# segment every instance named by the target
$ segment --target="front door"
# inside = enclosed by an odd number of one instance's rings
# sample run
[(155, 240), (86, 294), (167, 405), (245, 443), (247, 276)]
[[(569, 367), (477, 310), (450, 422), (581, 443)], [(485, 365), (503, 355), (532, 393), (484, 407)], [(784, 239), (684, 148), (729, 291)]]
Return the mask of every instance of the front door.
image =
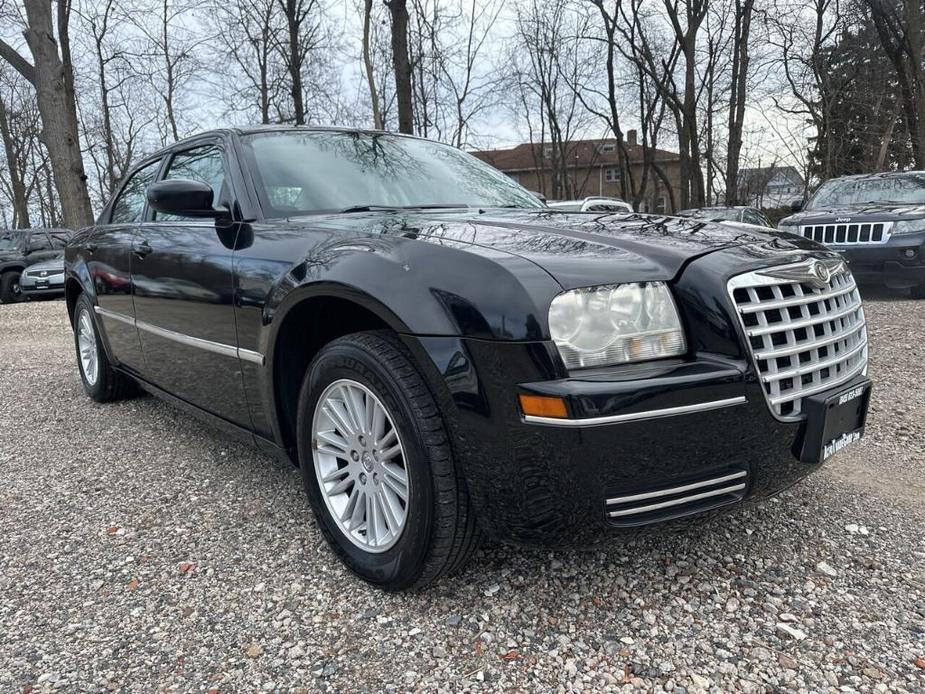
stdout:
[(105, 336), (112, 356), (120, 366), (137, 373), (143, 373), (144, 365), (141, 344), (134, 324), (135, 314), (131, 289), (131, 251), (135, 233), (145, 209), (145, 188), (155, 180), (161, 161), (157, 160), (144, 165), (129, 177), (112, 204), (104, 213), (104, 217), (85, 246), (89, 274), (96, 295), (98, 319), (103, 323)]
[[(234, 313), (232, 259), (237, 223), (166, 215), (149, 210), (135, 237), (132, 261), (132, 277), (136, 318), (146, 365), (146, 376), (152, 383), (189, 402), (239, 425), (250, 428), (250, 417), (245, 398), (238, 355)], [(207, 142), (173, 153), (166, 166), (164, 178), (201, 180), (211, 185), (214, 192), (214, 204), (232, 209), (233, 199), (223, 151), (220, 142)]]

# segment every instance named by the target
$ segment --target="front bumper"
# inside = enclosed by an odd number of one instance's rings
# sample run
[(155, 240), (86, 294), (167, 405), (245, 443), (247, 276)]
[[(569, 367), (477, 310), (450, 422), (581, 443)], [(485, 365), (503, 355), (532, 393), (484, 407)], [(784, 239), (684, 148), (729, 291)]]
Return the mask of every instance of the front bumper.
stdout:
[(56, 296), (60, 296), (64, 294), (65, 287), (63, 274), (48, 276), (44, 278), (31, 276), (27, 271), (20, 276), (20, 289), (24, 295), (31, 298)]
[[(691, 263), (673, 286), (692, 352), (684, 359), (653, 362), (568, 375), (552, 342), (517, 343), (449, 337), (404, 337), (407, 345), (428, 367), (428, 376), (441, 404), (480, 524), (488, 535), (497, 540), (536, 546), (590, 545), (641, 526), (712, 510), (750, 498), (765, 498), (787, 488), (821, 466), (799, 461), (806, 433), (806, 421), (780, 421), (771, 412), (726, 290), (731, 274), (802, 259), (801, 250), (763, 256), (752, 249), (717, 252)], [(517, 403), (520, 393), (564, 398), (569, 419), (578, 423), (524, 417)]]
[[(752, 497), (767, 497), (787, 487), (819, 467), (799, 462), (794, 453), (802, 442), (801, 424), (780, 422), (772, 416), (759, 384), (749, 379), (750, 367), (745, 361), (703, 360), (649, 365), (623, 373), (622, 381), (602, 373), (585, 377), (521, 382), (513, 389), (510, 380), (527, 375), (543, 347), (536, 344), (509, 345), (451, 338), (406, 338), (412, 348), (438, 357), (444, 383), (450, 386), (453, 401), (444, 404), (454, 412), (447, 419), (454, 436), (455, 453), (462, 466), (482, 529), (496, 540), (534, 546), (592, 545), (627, 529), (714, 509)], [(564, 395), (571, 419), (585, 419), (582, 426), (525, 420), (517, 406), (517, 392)], [(647, 508), (685, 495), (684, 503)], [(636, 504), (637, 495), (649, 497)]]
[(894, 235), (886, 243), (878, 244), (847, 246), (830, 245), (829, 248), (839, 253), (844, 257), (856, 279), (859, 283), (884, 285), (890, 288), (899, 289), (913, 287), (925, 284), (925, 232)]

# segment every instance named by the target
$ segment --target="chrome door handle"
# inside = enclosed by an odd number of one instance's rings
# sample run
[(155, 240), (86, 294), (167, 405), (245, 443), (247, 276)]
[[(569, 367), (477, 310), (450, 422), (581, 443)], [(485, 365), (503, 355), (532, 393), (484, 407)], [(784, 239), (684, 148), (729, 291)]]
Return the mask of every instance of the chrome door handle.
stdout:
[(142, 241), (134, 245), (133, 249), (133, 253), (139, 258), (143, 258), (150, 254), (153, 250), (146, 240), (142, 240)]

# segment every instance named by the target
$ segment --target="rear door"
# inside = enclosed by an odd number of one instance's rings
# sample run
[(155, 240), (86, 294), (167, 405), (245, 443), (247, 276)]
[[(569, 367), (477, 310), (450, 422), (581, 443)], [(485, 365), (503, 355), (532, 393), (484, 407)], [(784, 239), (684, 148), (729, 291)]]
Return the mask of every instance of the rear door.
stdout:
[[(133, 246), (132, 277), (136, 316), (149, 380), (172, 394), (241, 426), (250, 428), (250, 417), (245, 398), (238, 355), (233, 298), (234, 294), (232, 263), (234, 243), (239, 224), (231, 221), (173, 216), (149, 211), (140, 227)], [(227, 171), (225, 149), (221, 140), (206, 140), (170, 154), (162, 178), (201, 180), (212, 186), (215, 206), (233, 209), (234, 197)]]
[(94, 233), (84, 245), (89, 272), (97, 295), (97, 313), (102, 322), (112, 355), (122, 366), (139, 374), (144, 373), (144, 364), (140, 341), (134, 324), (135, 314), (131, 289), (131, 253), (134, 236), (145, 209), (145, 188), (155, 180), (162, 160), (158, 159), (146, 163), (130, 175), (121, 188), (112, 204), (106, 209)]

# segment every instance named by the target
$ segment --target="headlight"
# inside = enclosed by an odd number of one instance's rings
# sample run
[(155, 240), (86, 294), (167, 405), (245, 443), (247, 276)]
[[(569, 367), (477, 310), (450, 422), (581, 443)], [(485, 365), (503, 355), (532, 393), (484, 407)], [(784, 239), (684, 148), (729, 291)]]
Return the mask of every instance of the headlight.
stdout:
[(891, 234), (894, 235), (921, 232), (925, 231), (925, 219), (916, 219), (914, 220), (898, 221), (894, 223)]
[(671, 292), (663, 282), (652, 282), (599, 286), (568, 291), (555, 297), (549, 311), (550, 333), (567, 368), (572, 369), (620, 364), (683, 355), (686, 350), (685, 337)]

